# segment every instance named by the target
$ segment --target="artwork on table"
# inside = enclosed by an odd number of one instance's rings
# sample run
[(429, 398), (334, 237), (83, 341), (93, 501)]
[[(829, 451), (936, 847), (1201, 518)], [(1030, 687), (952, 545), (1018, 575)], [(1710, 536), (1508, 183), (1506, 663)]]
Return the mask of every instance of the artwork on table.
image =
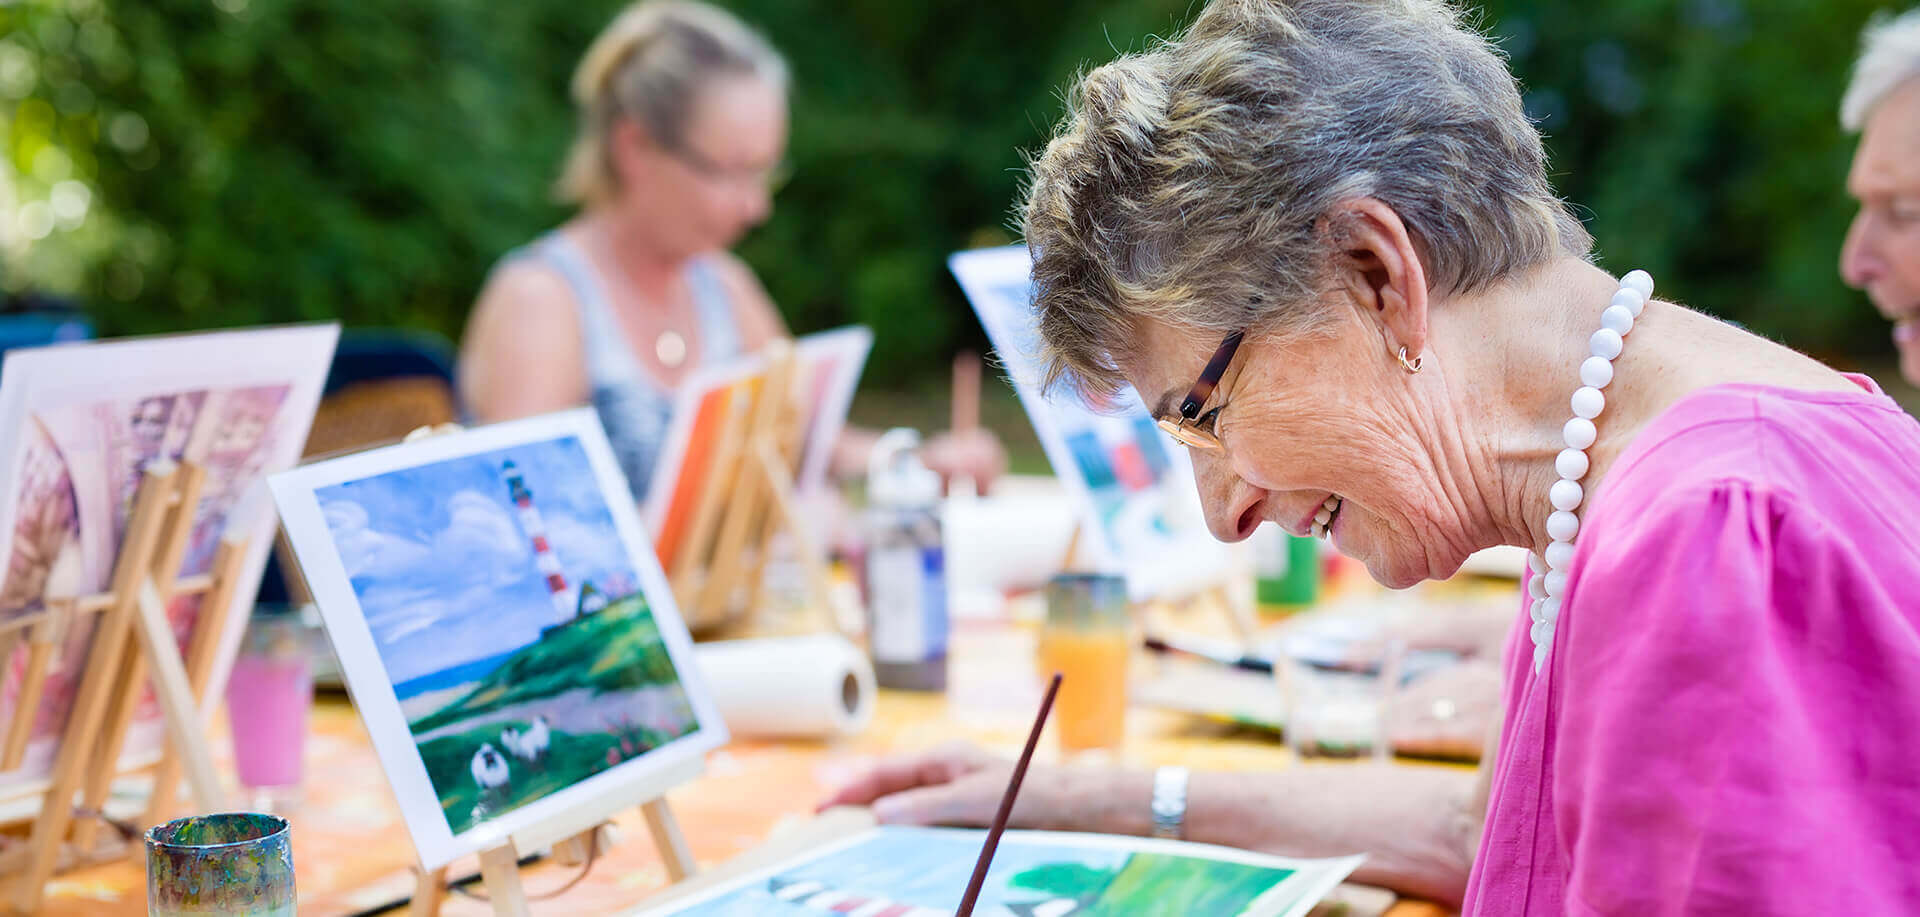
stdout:
[[(1362, 856), (1315, 860), (1284, 859), (1207, 845), (1107, 835), (1008, 831), (1001, 837), (974, 913), (986, 917), (1136, 917), (1203, 914), (1221, 917), (1294, 917), (1305, 914), (1360, 864)], [(935, 917), (953, 914), (971, 877), (986, 832), (978, 830), (886, 826), (874, 829), (661, 907), (639, 912), (645, 917), (823, 917), (850, 914), (895, 917)]]
[(588, 408), (427, 438), (326, 461), (273, 476), (272, 489), (292, 548), (325, 622), (346, 682), (393, 788), (424, 865), (433, 868), (601, 797), (613, 798), (699, 761), (727, 735), (692, 663), (691, 642), (601, 426)]
[(1030, 258), (1024, 245), (955, 253), (949, 263), (994, 345), (996, 356), (1017, 392), (1055, 473), (1082, 507), (1082, 546), (1098, 570), (1125, 574), (1133, 598), (1175, 596), (1214, 584), (1228, 573), (1228, 552), (1206, 529), (1186, 449), (1159, 430), (1141, 397), (1129, 388), (1118, 392), (1109, 403), (1093, 404), (1067, 388), (1044, 392), (1039, 336), (1031, 306)]
[[(270, 550), (275, 519), (263, 477), (297, 462), (312, 422), (338, 337), (338, 326), (329, 324), (96, 342), (9, 352), (0, 375), (0, 529), (7, 535), (5, 567), (0, 567), (0, 646), (15, 647), (0, 663), (0, 730), (13, 721), (27, 671), (27, 635), (52, 622), (46, 600), (50, 582), (60, 595), (84, 596), (107, 591), (137, 488), (147, 467), (158, 460), (194, 462), (206, 473), (180, 576), (206, 574), (224, 535), (246, 537), (247, 550), (206, 695), (208, 712), (219, 700)], [(0, 797), (37, 791), (46, 781), (84, 670), (98, 614), (86, 614), (68, 623), (51, 657), (22, 766), (0, 776)], [(157, 760), (164, 743), (164, 719), (151, 689), (140, 702), (119, 763), (130, 769)], [(200, 597), (176, 596), (166, 611), (184, 648), (199, 618)]]
[[(766, 358), (756, 354), (700, 370), (680, 387), (670, 425), (647, 488), (644, 511), (649, 532), (653, 533), (663, 562), (669, 568), (692, 520), (730, 420), (749, 410), (767, 372)], [(798, 411), (801, 441), (796, 445), (795, 491), (805, 497), (824, 485), (834, 446), (845, 425), (847, 412), (872, 345), (872, 332), (863, 326), (851, 326), (801, 337), (794, 342), (797, 367), (791, 390)]]

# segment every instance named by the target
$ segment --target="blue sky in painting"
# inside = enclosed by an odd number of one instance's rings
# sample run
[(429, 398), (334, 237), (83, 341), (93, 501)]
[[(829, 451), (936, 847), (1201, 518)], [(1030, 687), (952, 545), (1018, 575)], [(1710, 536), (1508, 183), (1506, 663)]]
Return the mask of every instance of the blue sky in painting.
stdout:
[[(846, 891), (867, 896), (882, 896), (903, 904), (950, 910), (956, 907), (965, 890), (980, 850), (982, 832), (887, 827), (875, 838), (780, 874), (787, 879), (816, 879)], [(1009, 881), (1021, 872), (1049, 863), (1077, 863), (1099, 869), (1116, 869), (1129, 856), (1125, 850), (1024, 843), (1007, 837), (998, 847), (976, 910), (986, 914), (998, 905), (1045, 900), (1040, 892), (1007, 889)], [(766, 892), (767, 883), (762, 879), (721, 898), (677, 912), (675, 917), (822, 917), (821, 912), (779, 901)]]
[(398, 683), (466, 662), (507, 652), (538, 639), (541, 628), (558, 622), (544, 577), (538, 572), (529, 535), (523, 532), (501, 469), (511, 459), (523, 473), (571, 591), (590, 580), (603, 588), (614, 582), (638, 580), (578, 439), (566, 437), (436, 463), (318, 489), (315, 493), (391, 679)]

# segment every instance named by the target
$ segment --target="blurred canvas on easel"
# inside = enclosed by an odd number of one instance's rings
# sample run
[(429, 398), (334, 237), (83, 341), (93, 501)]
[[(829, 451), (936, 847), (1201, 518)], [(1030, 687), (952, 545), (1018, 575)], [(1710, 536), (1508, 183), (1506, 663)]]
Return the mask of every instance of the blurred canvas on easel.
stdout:
[(0, 369), (0, 517), (7, 557), (0, 579), (0, 800), (13, 800), (16, 816), (32, 818), (26, 842), (0, 857), (6, 893), (17, 910), (36, 911), (49, 878), (59, 870), (128, 853), (102, 828), (117, 776), (154, 765), (142, 822), (171, 818), (183, 769), (199, 811), (220, 807), (221, 788), (206, 747), (206, 725), (218, 705), (267, 556), (273, 518), (263, 476), (292, 465), (306, 439), (339, 330), (332, 324), (98, 342), (14, 352)]
[[(44, 790), (82, 668), (105, 661), (89, 660), (92, 616), (58, 622), (46, 602), (50, 576), (72, 595), (97, 593), (107, 588), (143, 470), (158, 461), (189, 462), (205, 474), (178, 574), (189, 577), (207, 573), (224, 535), (244, 532), (250, 543), (238, 580), (256, 584), (266, 561), (273, 518), (262, 477), (295, 463), (309, 430), (338, 335), (335, 324), (95, 342), (11, 352), (0, 376), (0, 526), (7, 535), (7, 563), (0, 575), (0, 727), (26, 739), (0, 751), (0, 799)], [(120, 766), (131, 769), (156, 761), (162, 742), (161, 711), (149, 691), (132, 711)], [(230, 611), (217, 645), (206, 710), (218, 695), (247, 615)], [(199, 613), (198, 597), (182, 596), (166, 609), (177, 634), (191, 635)], [(242, 586), (231, 599), (236, 608), (252, 601), (252, 586)]]
[(829, 615), (822, 537), (801, 514), (799, 501), (826, 487), (828, 464), (873, 340), (870, 330), (855, 326), (776, 343), (765, 352), (702, 370), (683, 384), (642, 508), (662, 563), (672, 579), (688, 625), (704, 636), (744, 619), (760, 603), (765, 569), (777, 537), (784, 536), (800, 564), (814, 611)]
[(1228, 576), (1228, 552), (1205, 528), (1188, 454), (1161, 431), (1138, 394), (1128, 387), (1103, 404), (1091, 403), (1073, 391), (1044, 392), (1038, 334), (1031, 308), (1030, 257), (1024, 245), (958, 252), (948, 262), (993, 344), (995, 361), (1014, 386), (1056, 475), (1080, 506), (1080, 533), (1075, 545), (1078, 562), (1091, 568), (1126, 575), (1132, 599), (1177, 598), (1215, 586)]

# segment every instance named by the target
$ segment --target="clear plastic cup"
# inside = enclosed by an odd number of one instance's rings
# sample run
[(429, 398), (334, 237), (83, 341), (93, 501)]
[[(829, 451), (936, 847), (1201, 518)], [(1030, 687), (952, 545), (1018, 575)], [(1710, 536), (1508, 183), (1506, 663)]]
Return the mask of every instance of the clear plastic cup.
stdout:
[(1290, 749), (1302, 761), (1320, 758), (1367, 758), (1384, 761), (1392, 755), (1391, 703), (1400, 682), (1405, 652), (1404, 641), (1380, 629), (1362, 627), (1334, 638), (1323, 634), (1287, 640), (1275, 661), (1274, 673), (1282, 699), (1285, 738)]
[(1117, 750), (1124, 738), (1128, 664), (1132, 651), (1132, 628), (1125, 581), (1122, 577), (1099, 574), (1065, 574), (1052, 578), (1047, 588), (1047, 617), (1039, 637), (1039, 657), (1043, 678), (1060, 671), (1063, 678), (1051, 717), (1051, 728), (1062, 751), (1070, 753), (1095, 749)]

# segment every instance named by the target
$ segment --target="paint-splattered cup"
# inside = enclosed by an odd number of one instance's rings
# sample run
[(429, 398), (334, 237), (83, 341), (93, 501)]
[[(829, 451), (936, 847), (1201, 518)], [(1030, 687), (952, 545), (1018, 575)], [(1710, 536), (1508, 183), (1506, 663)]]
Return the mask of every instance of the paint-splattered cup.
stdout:
[(292, 917), (296, 912), (295, 880), (288, 822), (277, 816), (255, 813), (231, 813), (185, 817), (147, 831), (149, 914), (155, 917), (202, 917), (206, 915), (245, 915), (263, 917)]

